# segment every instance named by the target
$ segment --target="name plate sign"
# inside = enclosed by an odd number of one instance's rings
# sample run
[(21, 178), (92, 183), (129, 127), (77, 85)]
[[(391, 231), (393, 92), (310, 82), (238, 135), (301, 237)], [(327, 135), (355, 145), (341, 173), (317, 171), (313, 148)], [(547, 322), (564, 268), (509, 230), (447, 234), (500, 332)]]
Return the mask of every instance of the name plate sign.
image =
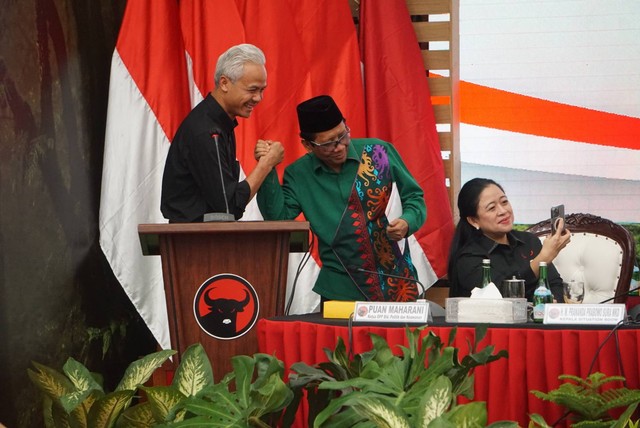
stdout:
[(596, 325), (614, 325), (626, 319), (626, 308), (624, 304), (545, 304), (545, 308), (543, 324), (573, 324)]
[(401, 323), (427, 323), (429, 311), (429, 306), (427, 300), (419, 300), (415, 302), (377, 302), (357, 301), (354, 314), (354, 322), (378, 322)]

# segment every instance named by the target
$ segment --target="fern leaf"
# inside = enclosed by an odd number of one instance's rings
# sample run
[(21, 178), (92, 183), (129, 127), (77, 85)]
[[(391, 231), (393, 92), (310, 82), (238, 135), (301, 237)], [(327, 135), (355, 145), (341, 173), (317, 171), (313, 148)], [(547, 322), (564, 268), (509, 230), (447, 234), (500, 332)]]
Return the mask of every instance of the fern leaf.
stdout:
[(595, 372), (590, 375), (584, 379), (574, 375), (565, 374), (558, 377), (561, 380), (572, 380), (578, 385), (585, 389), (589, 389), (593, 391), (598, 391), (604, 385), (608, 383), (617, 382), (621, 382), (625, 380), (625, 378), (621, 376), (607, 376), (600, 372)]
[(607, 414), (603, 410), (604, 402), (601, 396), (590, 394), (577, 393), (575, 389), (568, 388), (561, 388), (569, 384), (563, 384), (559, 389), (552, 391), (548, 394), (541, 393), (538, 391), (531, 391), (535, 396), (555, 403), (564, 407), (573, 413), (579, 415), (580, 419), (595, 420), (599, 419)]
[(617, 389), (612, 389), (604, 391), (602, 395), (604, 401), (603, 410), (606, 411), (620, 407), (626, 407), (634, 403), (640, 403), (640, 390), (630, 390), (626, 388), (621, 388)]
[[(589, 388), (590, 386), (590, 382), (586, 379), (584, 379), (578, 376), (569, 374), (563, 374), (558, 376), (559, 381), (560, 380), (570, 380), (574, 381), (577, 385), (581, 386), (584, 388)], [(603, 374), (599, 373), (594, 373), (594, 374), (590, 376), (601, 375)]]

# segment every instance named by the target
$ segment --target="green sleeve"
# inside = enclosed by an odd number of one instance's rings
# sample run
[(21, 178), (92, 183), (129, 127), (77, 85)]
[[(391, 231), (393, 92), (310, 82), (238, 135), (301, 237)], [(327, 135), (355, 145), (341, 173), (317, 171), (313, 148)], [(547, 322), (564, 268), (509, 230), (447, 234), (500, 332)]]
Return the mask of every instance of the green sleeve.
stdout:
[(257, 193), (257, 202), (262, 215), (265, 220), (290, 220), (294, 219), (300, 214), (301, 210), (290, 184), (293, 181), (291, 175), (285, 170), (284, 186), (280, 185), (276, 171), (274, 168), (265, 179)]
[(282, 189), (278, 179), (277, 171), (276, 173), (275, 167), (267, 176), (257, 192), (257, 200), (258, 206), (262, 215), (265, 220), (283, 220), (284, 199)]

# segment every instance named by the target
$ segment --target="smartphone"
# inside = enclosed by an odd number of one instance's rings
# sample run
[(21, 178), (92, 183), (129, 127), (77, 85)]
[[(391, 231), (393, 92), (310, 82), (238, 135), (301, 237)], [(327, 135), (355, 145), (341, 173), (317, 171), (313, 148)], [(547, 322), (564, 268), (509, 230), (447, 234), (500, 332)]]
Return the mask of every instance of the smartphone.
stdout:
[(565, 221), (565, 213), (564, 206), (563, 204), (551, 207), (551, 230), (552, 234), (555, 234), (559, 224), (559, 219), (561, 218)]

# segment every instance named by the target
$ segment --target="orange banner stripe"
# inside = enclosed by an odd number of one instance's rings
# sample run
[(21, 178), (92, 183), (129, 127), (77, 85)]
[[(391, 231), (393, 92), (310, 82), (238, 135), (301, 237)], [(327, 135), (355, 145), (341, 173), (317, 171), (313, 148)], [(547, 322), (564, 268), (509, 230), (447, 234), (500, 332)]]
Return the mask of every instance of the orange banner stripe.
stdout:
[(640, 149), (640, 118), (626, 116), (573, 106), (505, 91), (461, 81), (460, 88), (461, 122), (468, 124), (545, 137), (630, 149)]

